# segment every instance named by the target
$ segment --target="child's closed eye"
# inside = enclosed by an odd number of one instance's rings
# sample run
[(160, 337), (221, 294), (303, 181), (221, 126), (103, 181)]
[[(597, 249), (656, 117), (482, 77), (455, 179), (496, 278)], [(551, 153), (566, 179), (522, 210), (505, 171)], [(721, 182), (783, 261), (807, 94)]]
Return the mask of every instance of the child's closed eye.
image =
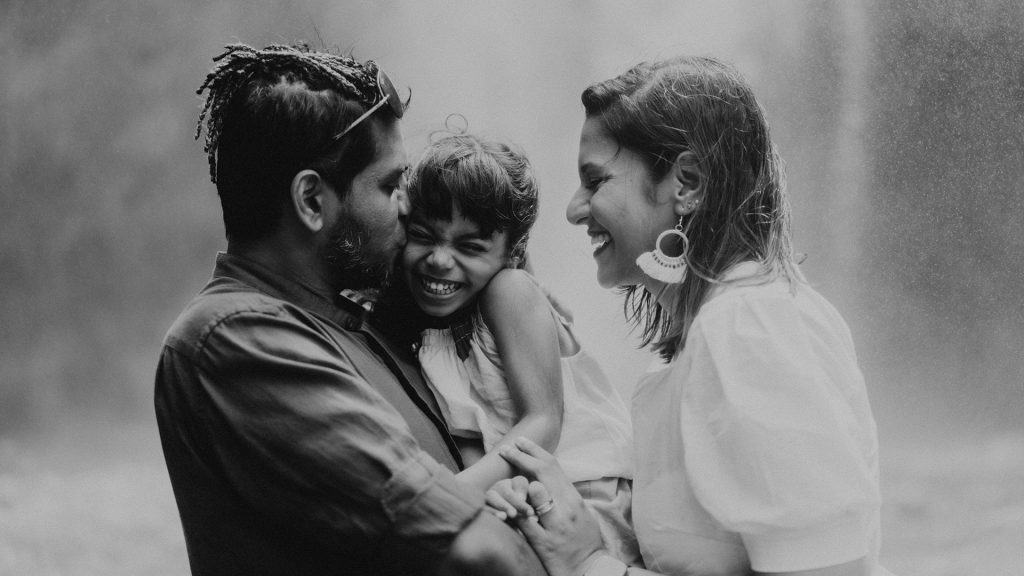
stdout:
[(432, 241), (433, 237), (431, 233), (420, 226), (412, 225), (408, 227), (406, 235), (408, 240), (417, 242), (418, 243), (427, 243)]
[(471, 253), (484, 253), (489, 251), (490, 246), (486, 244), (478, 242), (467, 242), (461, 244), (460, 247), (462, 250)]

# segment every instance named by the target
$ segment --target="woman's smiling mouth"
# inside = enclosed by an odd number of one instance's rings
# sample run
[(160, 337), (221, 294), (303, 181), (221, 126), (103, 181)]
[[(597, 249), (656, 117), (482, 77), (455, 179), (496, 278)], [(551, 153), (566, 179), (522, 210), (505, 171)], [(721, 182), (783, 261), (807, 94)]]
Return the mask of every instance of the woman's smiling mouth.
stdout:
[(590, 235), (593, 254), (596, 256), (599, 252), (611, 242), (611, 238), (609, 234), (605, 233), (591, 233)]

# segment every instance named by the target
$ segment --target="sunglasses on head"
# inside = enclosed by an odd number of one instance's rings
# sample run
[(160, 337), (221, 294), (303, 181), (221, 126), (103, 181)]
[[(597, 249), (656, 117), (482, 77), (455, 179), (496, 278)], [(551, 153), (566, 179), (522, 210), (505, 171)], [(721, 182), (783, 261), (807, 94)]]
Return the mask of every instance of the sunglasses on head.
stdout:
[(396, 118), (402, 118), (405, 110), (395, 87), (387, 75), (378, 67), (376, 78), (379, 100), (364, 113), (355, 120), (344, 130), (334, 136), (333, 141), (339, 140), (370, 116), (381, 107), (387, 104), (389, 108)]

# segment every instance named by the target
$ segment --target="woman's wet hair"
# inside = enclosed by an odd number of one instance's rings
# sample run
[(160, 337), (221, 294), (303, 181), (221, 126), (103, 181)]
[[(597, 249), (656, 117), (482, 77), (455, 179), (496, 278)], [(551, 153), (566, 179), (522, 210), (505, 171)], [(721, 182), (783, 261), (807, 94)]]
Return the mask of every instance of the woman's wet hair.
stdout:
[(683, 221), (684, 231), (691, 243), (685, 259), (690, 270), (684, 283), (665, 288), (676, 292), (669, 310), (658, 303), (658, 297), (637, 286), (624, 288), (626, 314), (642, 331), (642, 345), (650, 345), (667, 360), (681, 347), (699, 307), (724, 272), (737, 263), (748, 260), (760, 262), (770, 276), (798, 277), (790, 242), (790, 216), (781, 161), (772, 142), (764, 112), (746, 81), (731, 65), (710, 57), (683, 56), (661, 61), (640, 63), (618, 77), (589, 86), (581, 95), (587, 118), (597, 119), (618, 145), (641, 156), (654, 180), (665, 176), (682, 153), (691, 152), (704, 179), (699, 207)]
[(526, 246), (530, 229), (536, 220), (538, 208), (538, 188), (531, 165), (524, 153), (514, 145), (466, 133), (448, 135), (431, 143), (411, 173), (408, 188), (408, 193), (413, 214), (444, 221), (451, 221), (455, 208), (467, 219), (477, 224), (483, 237), (489, 237), (496, 231), (506, 231), (512, 265), (518, 267), (525, 265)]

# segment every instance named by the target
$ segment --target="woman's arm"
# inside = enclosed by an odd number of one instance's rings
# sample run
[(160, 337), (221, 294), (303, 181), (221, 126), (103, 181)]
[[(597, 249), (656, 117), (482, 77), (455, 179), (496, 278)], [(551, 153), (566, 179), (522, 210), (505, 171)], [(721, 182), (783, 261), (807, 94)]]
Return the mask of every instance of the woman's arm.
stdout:
[[(557, 325), (545, 295), (531, 278), (522, 270), (504, 270), (495, 276), (481, 294), (480, 307), (484, 321), (494, 336), (515, 410), (517, 422), (495, 448), (509, 444), (517, 437), (527, 437), (549, 451), (554, 451), (560, 437), (563, 409), (563, 394)], [(457, 475), (460, 479), (485, 490), (498, 481), (512, 476), (515, 470), (494, 451)]]

